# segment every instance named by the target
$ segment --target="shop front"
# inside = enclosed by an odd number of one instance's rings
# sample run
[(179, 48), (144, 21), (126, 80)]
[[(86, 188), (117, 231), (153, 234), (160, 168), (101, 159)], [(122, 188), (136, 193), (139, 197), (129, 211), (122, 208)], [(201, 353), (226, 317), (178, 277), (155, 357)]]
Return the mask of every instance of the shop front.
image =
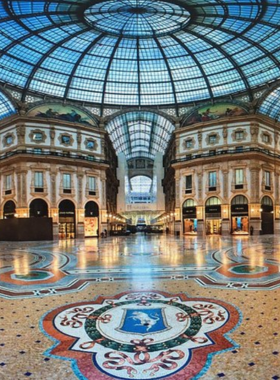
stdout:
[(188, 199), (184, 202), (182, 210), (183, 226), (183, 233), (186, 235), (197, 235), (197, 218), (196, 207), (193, 199)]
[(221, 212), (221, 203), (218, 197), (210, 197), (206, 202), (205, 209), (205, 213), (206, 227), (205, 231), (207, 235), (221, 235), (222, 231), (221, 230), (222, 223)]
[(76, 237), (75, 220), (75, 206), (72, 201), (68, 200), (63, 200), (59, 205), (59, 239), (73, 239)]
[(261, 201), (261, 228), (262, 234), (273, 234), (274, 232), (274, 216), (273, 203), (272, 199), (268, 196), (264, 196)]
[(45, 200), (37, 198), (37, 199), (32, 200), (29, 207), (29, 216), (32, 217), (48, 217), (48, 205)]
[(16, 214), (16, 207), (15, 203), (11, 200), (10, 200), (6, 202), (3, 209), (3, 215), (4, 219), (14, 218)]
[(246, 197), (242, 195), (238, 195), (233, 198), (231, 204), (231, 233), (234, 235), (248, 235), (249, 233), (249, 222), (248, 205), (248, 201)]
[(99, 207), (97, 203), (93, 201), (89, 201), (85, 206), (84, 230), (85, 237), (97, 237), (99, 234)]

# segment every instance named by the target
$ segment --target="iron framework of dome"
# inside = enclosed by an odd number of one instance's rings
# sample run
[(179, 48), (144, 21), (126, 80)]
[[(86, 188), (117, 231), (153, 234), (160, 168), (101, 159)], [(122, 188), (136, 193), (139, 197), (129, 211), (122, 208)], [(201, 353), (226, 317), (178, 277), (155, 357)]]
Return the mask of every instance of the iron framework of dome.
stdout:
[(22, 89), (22, 101), (30, 92), (68, 100), (104, 106), (157, 106), (178, 105), (246, 93), (252, 101), (252, 91), (280, 78), (280, 26), (280, 1), (210, 0), (180, 0), (174, 1), (152, 0), (91, 1), (87, 0), (41, 1), (0, 1), (0, 83)]
[(173, 124), (165, 118), (155, 113), (151, 112), (134, 111), (132, 112), (127, 112), (116, 117), (106, 125), (106, 129), (110, 136), (117, 153), (124, 153), (127, 159), (138, 157), (145, 157), (153, 160), (157, 152), (163, 152), (165, 150), (174, 128)]

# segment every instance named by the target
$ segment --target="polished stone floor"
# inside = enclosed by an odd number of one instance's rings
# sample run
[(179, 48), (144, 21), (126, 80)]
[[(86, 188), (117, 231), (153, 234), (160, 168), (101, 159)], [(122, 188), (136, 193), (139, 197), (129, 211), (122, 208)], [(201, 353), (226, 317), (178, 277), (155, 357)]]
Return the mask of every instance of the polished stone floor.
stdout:
[(0, 379), (18, 380), (23, 379), (88, 379), (92, 380), (121, 379), (216, 379), (247, 380), (280, 379), (280, 238), (275, 236), (206, 237), (207, 238), (136, 234), (128, 237), (111, 237), (104, 239), (73, 240), (54, 242), (0, 242)]

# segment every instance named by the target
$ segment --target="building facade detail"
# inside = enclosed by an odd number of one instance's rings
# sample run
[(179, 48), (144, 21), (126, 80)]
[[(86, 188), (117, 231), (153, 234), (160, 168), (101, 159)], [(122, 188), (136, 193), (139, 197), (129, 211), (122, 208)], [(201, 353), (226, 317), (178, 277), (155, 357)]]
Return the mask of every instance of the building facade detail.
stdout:
[[(280, 230), (279, 217), (279, 179), (280, 151), (278, 135), (280, 131), (279, 127), (275, 127), (275, 123), (260, 115), (237, 116), (234, 121), (214, 120), (175, 129), (173, 141), (168, 147), (169, 152), (175, 150), (175, 159), (166, 160), (170, 155), (167, 150), (165, 157), (165, 162), (170, 164), (174, 171), (174, 178), (176, 207), (180, 209), (180, 234), (248, 234), (275, 233)], [(196, 141), (200, 142), (197, 147), (193, 146), (191, 150), (186, 153), (186, 141)], [(170, 205), (172, 202), (168, 189), (173, 185), (165, 186)], [(194, 205), (189, 207), (189, 200), (193, 200)], [(167, 167), (164, 172), (170, 172)]]

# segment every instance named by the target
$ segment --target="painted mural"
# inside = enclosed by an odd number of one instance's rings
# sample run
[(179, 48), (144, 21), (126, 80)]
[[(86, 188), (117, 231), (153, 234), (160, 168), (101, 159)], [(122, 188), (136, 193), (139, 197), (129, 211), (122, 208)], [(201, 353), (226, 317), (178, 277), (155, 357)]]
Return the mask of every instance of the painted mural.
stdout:
[(85, 112), (74, 106), (70, 105), (65, 105), (54, 103), (49, 103), (47, 104), (42, 104), (35, 107), (30, 110), (28, 114), (34, 117), (51, 118), (70, 122), (83, 123), (81, 124), (91, 125), (95, 126), (97, 124), (95, 119)]
[(248, 113), (246, 109), (236, 104), (230, 103), (219, 103), (214, 105), (210, 104), (204, 106), (199, 108), (197, 108), (192, 111), (187, 115), (185, 120), (184, 125), (188, 125), (200, 122), (203, 122), (218, 119), (222, 117), (230, 117), (244, 115)]

